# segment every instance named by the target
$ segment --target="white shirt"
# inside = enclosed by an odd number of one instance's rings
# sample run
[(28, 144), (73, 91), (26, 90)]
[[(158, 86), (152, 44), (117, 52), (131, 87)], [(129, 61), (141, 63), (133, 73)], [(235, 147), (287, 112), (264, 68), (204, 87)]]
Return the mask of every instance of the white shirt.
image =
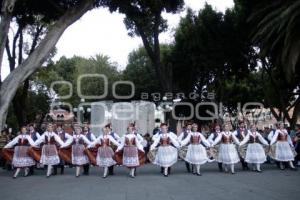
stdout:
[(232, 132), (228, 131), (229, 132), (224, 131), (222, 132), (220, 132), (222, 133), (218, 135), (217, 138), (216, 138), (211, 146), (215, 146), (217, 144), (221, 141), (223, 134), (225, 137), (229, 137), (232, 136), (233, 140), (236, 144), (240, 144), (239, 140), (238, 139)]
[(286, 129), (281, 129), (283, 130), (278, 129), (274, 132), (276, 133), (274, 134), (270, 143), (270, 145), (275, 144), (273, 143), (277, 142), (278, 134), (282, 134), (287, 135), (287, 141), (290, 145), (290, 146), (294, 147), (293, 144), (293, 143), (290, 136), (289, 135)]
[(137, 137), (134, 133), (127, 133), (126, 135), (122, 136), (121, 140), (121, 144), (119, 145), (117, 150), (115, 151), (118, 151), (124, 148), (125, 144), (125, 141), (127, 137), (130, 140), (134, 138), (135, 138), (136, 145), (138, 149), (144, 152), (143, 146), (142, 145)]
[(4, 148), (11, 148), (17, 144), (20, 138), (21, 139), (27, 139), (30, 145), (33, 146), (34, 146), (34, 141), (32, 140), (30, 135), (25, 134), (21, 134), (17, 136), (14, 138), (14, 139), (4, 146)]
[(254, 132), (252, 132), (249, 130), (246, 136), (243, 140), (244, 141), (240, 142), (240, 145), (244, 145), (245, 144), (250, 140), (250, 136), (252, 136), (256, 138), (258, 138), (258, 140), (262, 143), (266, 145), (269, 145), (267, 141), (264, 139), (260, 133), (256, 131)]
[(45, 142), (46, 135), (49, 139), (52, 137), (54, 137), (55, 141), (61, 145), (61, 146), (65, 144), (64, 143), (60, 138), (55, 132), (49, 132), (47, 131), (43, 133), (41, 137), (37, 140), (35, 141), (34, 146), (38, 146), (40, 143)]
[(83, 140), (85, 144), (90, 145), (91, 143), (85, 135), (81, 134), (75, 134), (71, 137), (73, 138), (69, 140), (64, 143), (65, 144), (60, 147), (62, 148), (66, 147), (72, 144), (73, 142), (78, 143), (81, 138)]
[(187, 145), (190, 141), (192, 136), (200, 136), (199, 145), (202, 141), (204, 145), (208, 147), (210, 146), (210, 144), (203, 135), (204, 134), (202, 134), (199, 132), (190, 132), (186, 138), (180, 142), (181, 144), (181, 146), (183, 146)]
[(221, 132), (222, 131), (217, 131), (215, 132), (210, 134), (208, 138), (209, 143), (212, 144), (213, 143), (215, 138), (214, 139), (215, 134), (213, 133), (217, 133), (217, 138), (219, 134), (220, 136)]
[(88, 147), (88, 148), (93, 147), (97, 144), (100, 144), (101, 146), (101, 140), (103, 139), (107, 139), (105, 138), (109, 139), (110, 142), (117, 146), (119, 146), (119, 142), (115, 140), (112, 136), (108, 134), (106, 135), (103, 134), (99, 136), (96, 140), (91, 143), (90, 144)]
[(167, 132), (169, 133), (162, 133), (157, 136), (154, 141), (154, 143), (150, 146), (150, 150), (152, 150), (156, 148), (156, 147), (159, 143), (161, 138), (165, 138), (169, 137), (170, 138), (170, 142), (176, 147), (179, 148), (180, 146), (179, 141), (178, 143), (176, 136), (175, 138), (171, 132)]

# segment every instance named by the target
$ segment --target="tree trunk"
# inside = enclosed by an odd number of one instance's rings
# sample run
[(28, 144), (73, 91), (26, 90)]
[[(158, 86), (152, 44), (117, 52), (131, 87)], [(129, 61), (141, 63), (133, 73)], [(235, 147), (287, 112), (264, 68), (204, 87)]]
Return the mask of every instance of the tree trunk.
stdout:
[(161, 61), (161, 55), (159, 37), (159, 32), (160, 32), (159, 28), (161, 21), (160, 22), (161, 11), (158, 12), (157, 13), (156, 12), (152, 38), (153, 36), (153, 42), (149, 40), (147, 36), (138, 21), (135, 21), (136, 26), (139, 33), (143, 42), (145, 49), (148, 55), (155, 70), (157, 78), (159, 79), (159, 82), (163, 93), (170, 92), (172, 92), (172, 79), (169, 77), (172, 77), (172, 71), (170, 68), (167, 72), (166, 67)]
[(13, 71), (9, 74), (3, 82), (0, 89), (0, 128), (3, 128), (6, 120), (6, 115), (9, 104), (12, 100), (19, 86), (32, 74), (41, 66), (51, 51), (55, 46), (57, 42), (67, 27), (76, 21), (85, 13), (93, 7), (94, 0), (83, 0), (85, 1), (80, 1), (80, 3), (67, 11), (59, 20), (50, 27), (49, 31), (41, 42), (31, 55), (20, 65)]
[(294, 105), (293, 115), (292, 116), (290, 122), (289, 120), (290, 126), (293, 130), (294, 129), (296, 124), (297, 124), (298, 117), (300, 117), (300, 98), (299, 95)]
[(6, 43), (7, 37), (9, 30), (10, 24), (12, 17), (12, 13), (15, 3), (16, 0), (3, 0), (2, 5), (1, 13), (0, 32), (0, 87), (1, 85), (1, 79), (2, 81), (1, 73), (3, 56)]

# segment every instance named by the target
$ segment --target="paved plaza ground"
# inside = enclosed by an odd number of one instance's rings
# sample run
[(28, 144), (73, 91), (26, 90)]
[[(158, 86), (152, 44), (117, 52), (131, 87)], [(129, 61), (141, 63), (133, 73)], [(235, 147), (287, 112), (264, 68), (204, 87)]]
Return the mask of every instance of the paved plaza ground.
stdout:
[(250, 171), (242, 171), (239, 163), (236, 168), (236, 173), (235, 175), (218, 172), (217, 163), (210, 163), (205, 165), (201, 168), (202, 176), (197, 176), (187, 173), (185, 167), (184, 162), (180, 161), (172, 168), (172, 174), (168, 177), (163, 177), (160, 173), (158, 167), (151, 164), (148, 164), (138, 169), (136, 179), (129, 178), (127, 174), (128, 170), (123, 167), (116, 167), (115, 171), (116, 175), (107, 177), (106, 179), (101, 178), (102, 170), (96, 167), (92, 167), (89, 176), (82, 176), (75, 178), (75, 168), (66, 168), (65, 175), (59, 175), (46, 178), (44, 170), (36, 170), (34, 176), (26, 177), (21, 176), (16, 179), (12, 179), (12, 173), (0, 169), (0, 194), (2, 200), (18, 199), (27, 200), (70, 200), (95, 199), (112, 200), (141, 200), (145, 199), (184, 200), (198, 200), (200, 199), (207, 200), (211, 199), (216, 200), (224, 199), (237, 200), (256, 200), (260, 199), (267, 200), (299, 199), (300, 193), (300, 170), (294, 171), (287, 169), (283, 171), (277, 169), (275, 165), (263, 164), (263, 173), (258, 173)]

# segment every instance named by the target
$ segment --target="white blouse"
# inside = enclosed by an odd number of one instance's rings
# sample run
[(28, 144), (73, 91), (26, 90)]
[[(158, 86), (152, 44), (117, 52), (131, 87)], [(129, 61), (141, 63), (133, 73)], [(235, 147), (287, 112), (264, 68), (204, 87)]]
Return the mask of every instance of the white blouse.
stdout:
[(34, 142), (31, 138), (30, 135), (25, 134), (21, 134), (17, 136), (14, 138), (14, 139), (4, 146), (4, 148), (11, 148), (18, 143), (19, 139), (27, 139), (30, 145), (33, 146), (34, 146)]

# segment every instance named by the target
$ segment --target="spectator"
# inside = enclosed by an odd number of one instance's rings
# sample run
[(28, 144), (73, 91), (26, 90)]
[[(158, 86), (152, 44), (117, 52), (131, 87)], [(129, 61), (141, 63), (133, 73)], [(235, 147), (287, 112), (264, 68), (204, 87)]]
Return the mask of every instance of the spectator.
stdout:
[(295, 158), (295, 165), (300, 166), (300, 124), (296, 124), (295, 129), (295, 133), (293, 138), (293, 142), (295, 147), (295, 151), (297, 152), (297, 156)]
[(6, 130), (2, 130), (0, 136), (0, 166), (4, 168), (5, 166), (6, 161), (5, 160), (2, 155), (2, 151), (3, 147), (7, 144), (7, 141)]

